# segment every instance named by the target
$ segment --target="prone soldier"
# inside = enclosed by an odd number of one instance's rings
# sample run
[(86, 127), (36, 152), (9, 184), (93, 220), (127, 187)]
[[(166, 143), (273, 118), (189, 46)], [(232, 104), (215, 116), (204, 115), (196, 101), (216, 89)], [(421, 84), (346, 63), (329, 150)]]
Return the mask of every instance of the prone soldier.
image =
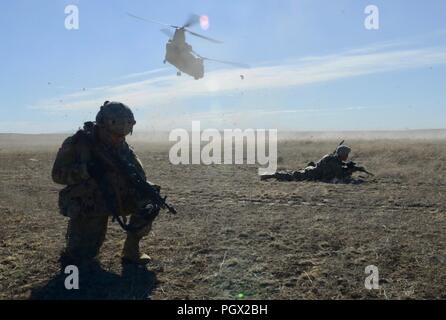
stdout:
[(349, 180), (354, 172), (358, 171), (373, 175), (362, 167), (357, 166), (354, 162), (347, 162), (351, 149), (351, 148), (341, 143), (336, 149), (334, 153), (326, 155), (316, 163), (311, 162), (306, 168), (296, 171), (279, 171), (271, 175), (262, 175), (261, 180), (263, 181), (275, 178), (280, 181), (319, 181), (330, 182), (336, 180), (341, 181), (345, 181)]

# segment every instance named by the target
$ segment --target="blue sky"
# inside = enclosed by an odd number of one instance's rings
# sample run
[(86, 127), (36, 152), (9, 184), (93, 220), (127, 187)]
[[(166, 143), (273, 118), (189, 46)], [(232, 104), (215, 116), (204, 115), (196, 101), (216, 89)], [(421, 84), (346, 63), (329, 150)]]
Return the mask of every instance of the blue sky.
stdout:
[[(0, 67), (1, 104), (0, 111), (0, 132), (70, 132), (79, 127), (83, 121), (93, 119), (101, 103), (106, 100), (121, 100), (133, 108), (137, 117), (137, 130), (169, 130), (175, 128), (190, 128), (192, 120), (201, 120), (203, 128), (260, 128), (286, 130), (361, 130), (445, 128), (446, 74), (446, 2), (441, 0), (422, 1), (418, 0), (335, 0), (199, 0), (191, 1), (45, 0), (35, 1), (13, 0), (0, 3)], [(182, 24), (190, 13), (209, 16), (210, 25), (207, 31), (194, 26), (194, 31), (222, 40), (224, 44), (217, 45), (189, 36), (188, 41), (202, 56), (248, 63), (252, 68), (242, 70), (215, 64), (206, 64), (206, 78), (198, 81), (185, 75), (177, 78), (175, 67), (163, 64), (166, 36), (159, 32), (160, 27), (130, 18), (126, 12), (174, 24)], [(79, 7), (79, 30), (67, 30), (64, 25), (66, 15), (63, 10), (71, 3)], [(379, 7), (380, 30), (367, 30), (364, 26), (366, 5)]]

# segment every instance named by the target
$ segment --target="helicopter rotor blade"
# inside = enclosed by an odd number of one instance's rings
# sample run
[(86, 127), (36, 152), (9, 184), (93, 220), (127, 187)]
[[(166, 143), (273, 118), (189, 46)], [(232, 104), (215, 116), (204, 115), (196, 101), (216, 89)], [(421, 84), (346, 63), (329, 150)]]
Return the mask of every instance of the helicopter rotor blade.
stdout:
[(201, 59), (208, 61), (220, 63), (235, 66), (233, 67), (238, 67), (248, 69), (251, 67), (247, 64), (241, 63), (229, 61), (220, 60), (207, 58), (206, 57), (202, 57), (200, 56)]
[(183, 26), (183, 28), (188, 28), (193, 26), (199, 23), (200, 21), (200, 16), (195, 14), (191, 14), (188, 19)]
[(127, 12), (127, 16), (128, 15), (133, 18), (143, 21), (151, 23), (153, 23), (168, 27), (175, 28), (175, 29), (180, 28), (180, 27), (172, 25), (166, 24), (165, 23), (154, 20), (141, 17), (137, 16)]
[(186, 31), (190, 34), (197, 37), (204, 39), (213, 43), (220, 44), (224, 43), (223, 42), (212, 38), (208, 37), (202, 35), (191, 31), (187, 29), (184, 30)]

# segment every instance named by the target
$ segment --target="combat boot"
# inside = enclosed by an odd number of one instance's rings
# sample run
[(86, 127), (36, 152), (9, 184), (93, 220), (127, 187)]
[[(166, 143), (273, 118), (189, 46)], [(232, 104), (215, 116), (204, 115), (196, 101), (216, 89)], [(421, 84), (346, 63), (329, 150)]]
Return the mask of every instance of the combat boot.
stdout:
[(127, 264), (131, 264), (146, 265), (152, 261), (151, 257), (144, 253), (141, 253), (139, 247), (140, 239), (139, 239), (133, 235), (128, 234), (124, 245), (122, 256), (122, 263)]
[(97, 256), (93, 257), (84, 257), (74, 256), (65, 250), (61, 252), (58, 262), (59, 261), (61, 269), (64, 270), (68, 266), (76, 266), (79, 270), (86, 271), (90, 273), (93, 272), (97, 272), (102, 270), (101, 264)]
[(272, 175), (266, 174), (260, 176), (261, 181), (265, 181), (270, 179), (275, 178), (275, 174)]

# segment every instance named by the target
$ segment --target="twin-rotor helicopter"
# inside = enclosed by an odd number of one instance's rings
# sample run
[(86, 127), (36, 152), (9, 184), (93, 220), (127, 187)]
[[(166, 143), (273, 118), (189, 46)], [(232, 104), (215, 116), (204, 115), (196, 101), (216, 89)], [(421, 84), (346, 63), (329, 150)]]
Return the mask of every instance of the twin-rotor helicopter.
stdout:
[[(186, 42), (186, 33), (213, 43), (222, 43), (221, 41), (193, 32), (188, 28), (200, 23), (200, 16), (196, 15), (191, 15), (185, 23), (181, 26), (171, 25), (127, 13), (131, 17), (143, 21), (158, 24), (167, 27), (160, 30), (170, 38), (166, 45), (166, 51), (164, 63), (168, 63), (177, 68), (177, 75), (181, 76), (182, 72), (187, 74), (198, 80), (203, 78), (205, 73), (204, 66), (204, 61), (210, 61), (234, 66), (242, 68), (250, 68), (246, 64), (207, 58), (200, 55), (194, 51), (191, 45)], [(174, 34), (169, 28), (175, 29)]]

